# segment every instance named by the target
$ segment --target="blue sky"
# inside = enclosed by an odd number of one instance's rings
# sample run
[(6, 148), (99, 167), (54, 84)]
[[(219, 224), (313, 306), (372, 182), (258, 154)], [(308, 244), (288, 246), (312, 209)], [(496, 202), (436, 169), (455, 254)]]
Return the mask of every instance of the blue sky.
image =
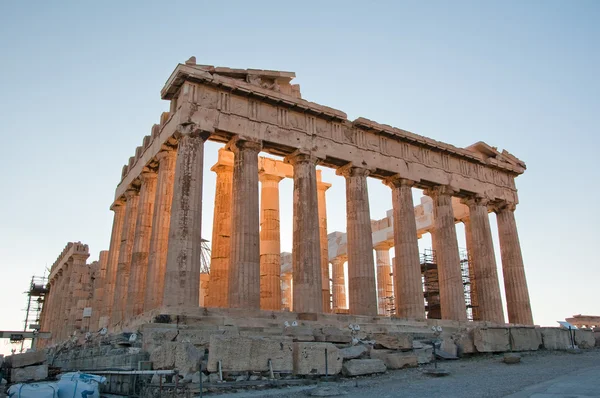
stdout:
[[(222, 66), (295, 71), (305, 99), (346, 111), (350, 119), (362, 116), (462, 147), (480, 140), (509, 151), (528, 163), (528, 171), (516, 180), (521, 202), (516, 213), (536, 322), (547, 325), (576, 313), (600, 314), (595, 292), (600, 278), (600, 262), (594, 250), (599, 241), (599, 217), (595, 207), (600, 193), (598, 163), (600, 93), (600, 3), (593, 1), (480, 1), (299, 2), (145, 2), (0, 2), (0, 137), (3, 144), (2, 191), (0, 198), (0, 265), (5, 283), (0, 292), (0, 329), (20, 328), (28, 279), (51, 265), (67, 241), (80, 240), (90, 245), (93, 260), (99, 251), (108, 248), (112, 216), (109, 209), (122, 166), (169, 105), (160, 99), (160, 90), (176, 64), (195, 54), (199, 63)], [(329, 170), (323, 176), (335, 185), (328, 193), (329, 231), (345, 230), (344, 181)], [(215, 177), (208, 170), (216, 159), (217, 144), (206, 145), (204, 235), (210, 237)], [(391, 206), (390, 190), (375, 180), (369, 182), (372, 218), (382, 218)], [(291, 248), (291, 181), (282, 182), (282, 249)], [(465, 242), (459, 225), (459, 241)]]

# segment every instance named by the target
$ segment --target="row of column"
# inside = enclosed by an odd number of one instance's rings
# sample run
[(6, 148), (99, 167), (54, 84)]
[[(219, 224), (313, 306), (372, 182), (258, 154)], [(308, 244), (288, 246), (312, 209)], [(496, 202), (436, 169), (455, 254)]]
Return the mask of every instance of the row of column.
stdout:
[[(361, 278), (363, 284), (352, 283), (352, 269), (356, 275), (357, 249), (372, 259), (371, 238), (367, 233), (368, 227), (363, 225), (364, 231), (361, 237), (365, 246), (357, 248), (353, 242), (357, 239), (356, 224), (360, 217), (353, 206), (353, 201), (364, 185), (360, 183), (347, 193), (348, 209), (348, 265), (350, 301), (348, 305), (350, 313), (373, 314), (371, 309), (353, 303), (354, 289), (359, 289), (370, 298), (377, 297), (380, 316), (386, 314), (386, 298), (392, 296), (389, 286), (393, 283), (396, 313), (399, 318), (422, 319), (425, 315), (423, 297), (422, 273), (418, 250), (418, 241), (411, 188), (415, 183), (409, 180), (395, 177), (387, 180), (386, 184), (392, 188), (393, 202), (393, 221), (395, 262), (392, 273), (389, 258), (390, 243), (384, 243), (375, 247), (377, 263), (377, 287), (366, 278)], [(464, 219), (469, 257), (469, 268), (474, 319), (502, 323), (504, 319), (498, 275), (488, 214), (489, 201), (483, 198), (473, 197), (461, 201), (469, 207), (469, 217)], [(461, 269), (452, 203), (453, 191), (448, 187), (439, 186), (426, 190), (425, 194), (433, 198), (434, 224), (432, 235), (433, 248), (436, 254), (437, 274), (435, 290), (439, 290), (440, 318), (466, 321), (466, 308)], [(514, 214), (515, 206), (503, 203), (492, 207), (497, 216), (509, 322), (517, 324), (533, 324), (527, 285)], [(333, 310), (346, 308), (343, 264), (347, 259), (340, 257), (332, 260), (333, 296)], [(368, 206), (368, 197), (362, 194), (363, 208)], [(373, 268), (366, 258), (359, 263)], [(425, 270), (425, 284), (431, 283)], [(346, 187), (352, 187), (355, 182), (350, 180)]]
[[(158, 158), (158, 170), (146, 170), (141, 177), (139, 186), (133, 187), (113, 207), (115, 216), (105, 280), (104, 321), (113, 324), (160, 305), (198, 305), (200, 275), (203, 147), (206, 136), (189, 125), (181, 130), (177, 151), (165, 151)], [(262, 143), (235, 136), (228, 145), (234, 156), (233, 168), (218, 168), (211, 272), (208, 305), (247, 308), (279, 309), (281, 301), (279, 274), (279, 216), (278, 179), (271, 176), (258, 174), (258, 157)], [(326, 244), (326, 223), (325, 206), (319, 206), (320, 191), (317, 184), (316, 167), (317, 159), (306, 153), (297, 152), (285, 158), (294, 168), (293, 270), (292, 293), (293, 310), (297, 312), (323, 312), (330, 308), (328, 283), (325, 279), (327, 264), (323, 249)], [(377, 315), (377, 303), (367, 182), (368, 170), (348, 165), (337, 171), (346, 178), (349, 293), (347, 303), (352, 314)], [(398, 317), (422, 320), (424, 313), (420, 267), (411, 188), (413, 181), (397, 177), (386, 181), (392, 189), (394, 209), (394, 242), (396, 266), (393, 283)], [(466, 314), (451, 199), (453, 192), (446, 187), (436, 187), (425, 192), (433, 198), (435, 223), (433, 243), (438, 263), (442, 319), (465, 320)], [(474, 270), (482, 319), (496, 320), (503, 317), (485, 202), (480, 200), (469, 202), (474, 242)], [(526, 284), (514, 218), (510, 209), (499, 209), (499, 222), (503, 259), (507, 280), (510, 322), (531, 324)], [(338, 267), (334, 266), (333, 307), (340, 306), (341, 296), (335, 293)], [(263, 205), (259, 212), (259, 179), (262, 183)], [(167, 187), (173, 180), (172, 191)]]

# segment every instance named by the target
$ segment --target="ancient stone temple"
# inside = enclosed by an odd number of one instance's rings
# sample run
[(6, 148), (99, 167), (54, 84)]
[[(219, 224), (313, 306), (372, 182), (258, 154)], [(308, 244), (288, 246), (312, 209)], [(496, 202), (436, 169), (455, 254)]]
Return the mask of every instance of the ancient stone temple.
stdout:
[[(195, 311), (202, 305), (209, 308), (238, 309), (249, 312), (286, 310), (309, 317), (313, 314), (342, 313), (357, 316), (388, 316), (384, 297), (393, 298), (394, 318), (420, 321), (432, 317), (426, 304), (423, 280), (429, 278), (419, 258), (418, 238), (425, 232), (431, 233), (436, 260), (437, 311), (441, 320), (467, 321), (467, 313), (455, 223), (466, 224), (473, 319), (498, 324), (506, 323), (488, 214), (495, 211), (497, 217), (508, 317), (510, 324), (534, 325), (515, 217), (518, 202), (515, 178), (525, 171), (525, 163), (509, 153), (480, 142), (463, 149), (361, 117), (351, 122), (344, 112), (304, 100), (291, 72), (223, 68), (197, 64), (193, 58), (176, 67), (160, 93), (170, 104), (170, 111), (163, 114), (124, 167), (110, 209), (115, 212), (109, 248), (93, 266), (86, 266), (88, 247), (79, 243), (69, 244), (52, 268), (49, 297), (43, 313), (42, 329), (53, 331), (51, 343), (61, 341), (76, 332), (125, 329), (132, 320), (151, 314)], [(225, 144), (212, 170), (217, 176), (213, 232), (211, 239), (210, 275), (201, 282), (203, 178), (204, 143), (207, 139)], [(347, 233), (327, 234), (326, 191), (332, 185), (322, 180), (317, 165), (334, 169), (346, 180)], [(284, 178), (293, 179), (293, 250), (290, 256), (281, 256), (279, 183)], [(371, 221), (367, 178), (378, 179), (389, 188), (393, 206), (385, 220)], [(412, 188), (424, 189), (425, 196), (416, 208), (413, 202)], [(263, 157), (262, 152), (279, 158)], [(388, 253), (394, 248), (393, 262)]]

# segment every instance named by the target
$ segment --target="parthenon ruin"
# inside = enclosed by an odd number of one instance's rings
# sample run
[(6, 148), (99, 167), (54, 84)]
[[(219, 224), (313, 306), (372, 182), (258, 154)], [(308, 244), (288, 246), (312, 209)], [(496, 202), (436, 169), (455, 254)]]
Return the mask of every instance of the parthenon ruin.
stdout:
[[(114, 216), (109, 249), (100, 253), (100, 259), (88, 266), (89, 249), (82, 243), (69, 243), (51, 268), (48, 298), (42, 312), (41, 329), (53, 332), (52, 344), (76, 333), (126, 327), (129, 321), (145, 313), (166, 308), (194, 309), (199, 307), (278, 311), (287, 310), (300, 314), (347, 313), (351, 315), (384, 316), (382, 296), (393, 297), (394, 319), (425, 320), (427, 315), (418, 240), (423, 233), (431, 232), (439, 291), (439, 317), (444, 320), (467, 321), (467, 314), (455, 222), (465, 223), (472, 301), (476, 303), (473, 319), (498, 324), (506, 323), (488, 213), (496, 212), (509, 324), (534, 325), (514, 213), (518, 200), (514, 179), (525, 171), (524, 161), (482, 142), (460, 148), (363, 118), (350, 121), (344, 112), (304, 100), (291, 72), (225, 68), (196, 64), (194, 57), (176, 67), (160, 93), (171, 105), (125, 165), (111, 206)], [(201, 277), (202, 233), (201, 229), (204, 144), (207, 139), (225, 144), (212, 170), (217, 176), (209, 274)], [(346, 182), (347, 233), (327, 233), (326, 192), (331, 184), (322, 180), (317, 166), (333, 168)], [(293, 179), (293, 247), (290, 263), (281, 267), (279, 182), (285, 178)], [(367, 182), (369, 176), (389, 186), (393, 207), (384, 220), (371, 221)], [(414, 207), (412, 188), (423, 189), (426, 196)], [(281, 159), (261, 157), (261, 151)], [(393, 265), (388, 253), (394, 247)], [(347, 260), (347, 281), (343, 270)]]

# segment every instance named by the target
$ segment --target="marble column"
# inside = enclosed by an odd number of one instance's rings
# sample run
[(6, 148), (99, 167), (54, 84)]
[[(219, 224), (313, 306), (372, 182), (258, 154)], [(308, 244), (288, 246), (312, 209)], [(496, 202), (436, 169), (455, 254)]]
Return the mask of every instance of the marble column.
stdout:
[(72, 331), (79, 331), (82, 329), (83, 311), (86, 302), (84, 286), (89, 281), (85, 280), (86, 271), (86, 261), (89, 256), (88, 253), (75, 253), (71, 256), (72, 260), (72, 269), (70, 285), (71, 294), (69, 322)]
[(285, 161), (293, 165), (294, 170), (293, 237), (292, 264), (293, 270), (293, 311), (300, 313), (321, 313), (323, 309), (322, 282), (321, 277), (321, 259), (316, 168), (316, 158), (309, 154), (296, 152), (285, 157)]
[(424, 319), (425, 315), (421, 267), (420, 263), (417, 232), (412, 193), (413, 181), (395, 176), (385, 182), (392, 188), (394, 247), (396, 265), (394, 273), (395, 308), (397, 317), (412, 319)]
[(533, 320), (527, 284), (522, 255), (514, 213), (516, 205), (508, 203), (503, 203), (496, 206), (494, 210), (496, 212), (500, 243), (502, 264), (509, 323), (513, 324), (534, 325)]
[(468, 259), (469, 274), (470, 292), (472, 315), (473, 321), (481, 321), (478, 310), (479, 305), (477, 283), (474, 270), (475, 266), (473, 259), (472, 253), (474, 249), (473, 245), (471, 227), (471, 222), (469, 216), (460, 220), (463, 222), (465, 230)]
[(469, 229), (471, 246), (470, 247), (469, 266), (474, 265), (473, 270), (477, 287), (478, 316), (480, 320), (502, 324), (505, 322), (494, 250), (492, 237), (488, 214), (488, 200), (481, 198), (470, 198), (462, 201), (469, 207), (469, 213), (470, 225)]
[(153, 225), (153, 214), (155, 206), (157, 179), (157, 173), (153, 170), (143, 170), (140, 177), (141, 179), (137, 217), (133, 241), (130, 272), (125, 310), (125, 319), (129, 319), (142, 313), (144, 304), (149, 258), (150, 241)]
[(154, 207), (152, 219), (152, 225), (148, 258), (148, 266), (144, 296), (144, 306), (143, 311), (148, 311), (162, 306), (165, 282), (166, 267), (169, 237), (169, 232), (171, 217), (171, 210), (173, 198), (173, 192), (177, 151), (171, 149), (167, 149), (159, 152), (156, 156), (158, 163), (158, 174), (155, 192)]
[(98, 328), (108, 327), (112, 315), (113, 301), (115, 286), (119, 254), (125, 211), (125, 203), (122, 199), (117, 199), (110, 208), (114, 213), (113, 223), (109, 247), (109, 251), (107, 267), (104, 288), (104, 294), (102, 300), (101, 312), (99, 315), (99, 321)]
[(441, 311), (442, 319), (462, 321), (466, 320), (466, 306), (464, 298), (464, 292), (461, 269), (452, 203), (453, 190), (446, 186), (437, 186), (424, 192), (433, 199), (434, 227), (432, 234), (432, 239), (436, 257), (439, 282)]
[(344, 268), (344, 264), (347, 260), (346, 257), (339, 256), (335, 258), (331, 261), (332, 267), (332, 299), (333, 311), (341, 309), (347, 309), (346, 291), (345, 280)]
[(110, 324), (114, 325), (124, 320), (131, 267), (132, 252), (135, 233), (138, 210), (139, 198), (139, 190), (136, 188), (130, 188), (125, 193), (125, 214), (120, 246), (115, 287), (113, 298), (113, 306)]
[(104, 295), (106, 280), (109, 251), (104, 250), (99, 252), (98, 271), (94, 282), (93, 299), (91, 303), (92, 309), (92, 316), (89, 323), (90, 331), (97, 331), (98, 327), (98, 324), (102, 310), (102, 299)]
[(286, 309), (292, 312), (293, 306), (293, 284), (292, 277), (293, 277), (292, 273), (285, 273), (281, 275), (282, 304), (282, 309)]
[(368, 170), (350, 165), (337, 169), (337, 174), (346, 177), (346, 200), (348, 252), (349, 304), (349, 313), (356, 315), (377, 315), (377, 299), (371, 223), (367, 183)]
[(163, 306), (184, 306), (197, 307), (199, 303), (199, 298), (201, 259), (202, 190), (203, 172), (204, 143), (209, 135), (196, 129), (194, 125), (189, 125), (181, 128), (178, 144), (174, 180), (172, 206), (170, 217), (167, 258), (163, 294)]
[(58, 341), (63, 341), (68, 337), (71, 329), (69, 322), (70, 308), (70, 302), (72, 295), (72, 290), (70, 289), (72, 268), (73, 268), (71, 263), (67, 263), (63, 265), (64, 279), (62, 286), (63, 291), (58, 319), (57, 332)]
[(390, 262), (390, 257), (389, 250), (391, 246), (389, 244), (385, 243), (375, 247), (376, 254), (377, 284), (378, 310), (378, 315), (390, 315), (388, 310), (390, 297), (389, 298), (388, 293), (392, 284), (392, 270)]
[(229, 275), (228, 298), (230, 308), (237, 308), (260, 309), (260, 252), (259, 207), (258, 155), (262, 147), (260, 142), (253, 141), (235, 137), (229, 142), (229, 148), (234, 154), (234, 160), (232, 186), (232, 213)]
[(283, 179), (281, 177), (260, 172), (261, 192), (260, 215), (260, 308), (264, 310), (281, 310), (280, 253), (280, 221), (279, 198), (279, 182)]
[(226, 164), (217, 164), (210, 169), (216, 173), (216, 185), (212, 236), (211, 257), (209, 287), (207, 302), (207, 307), (228, 307), (228, 295), (230, 252), (231, 223), (233, 166)]
[(327, 232), (326, 192), (332, 185), (321, 181), (321, 171), (317, 169), (317, 181), (318, 203), (319, 227), (320, 244), (321, 264), (321, 274), (323, 303), (323, 312), (328, 313), (332, 312), (329, 269), (328, 243)]

